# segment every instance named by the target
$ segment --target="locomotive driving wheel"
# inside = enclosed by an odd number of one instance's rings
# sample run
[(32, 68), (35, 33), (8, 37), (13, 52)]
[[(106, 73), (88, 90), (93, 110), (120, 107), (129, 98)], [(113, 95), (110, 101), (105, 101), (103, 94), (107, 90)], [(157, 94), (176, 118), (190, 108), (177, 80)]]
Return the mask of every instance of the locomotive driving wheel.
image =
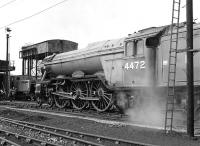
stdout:
[(83, 109), (86, 105), (86, 102), (85, 101), (80, 99), (81, 97), (84, 98), (88, 96), (88, 88), (86, 83), (84, 82), (74, 82), (73, 84), (72, 82), (71, 90), (72, 96), (76, 98), (73, 100), (71, 100), (72, 104), (74, 108), (79, 110)]
[[(64, 108), (67, 107), (65, 106), (70, 107), (70, 100), (66, 98), (60, 97), (58, 95), (54, 95), (55, 103), (58, 108)], [(65, 83), (64, 85), (58, 85), (57, 90), (57, 92), (69, 92), (69, 85)]]
[(96, 100), (92, 101), (92, 104), (95, 109), (100, 112), (106, 111), (111, 105), (112, 103), (112, 94), (105, 86), (102, 82), (98, 80), (99, 81), (94, 81), (91, 86), (91, 95), (92, 97), (96, 97), (100, 100)]

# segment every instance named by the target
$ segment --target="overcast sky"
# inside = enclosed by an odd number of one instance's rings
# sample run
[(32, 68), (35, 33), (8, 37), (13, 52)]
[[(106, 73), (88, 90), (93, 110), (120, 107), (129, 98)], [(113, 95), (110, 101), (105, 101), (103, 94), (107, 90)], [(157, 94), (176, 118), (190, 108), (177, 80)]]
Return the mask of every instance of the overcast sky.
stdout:
[[(19, 58), (19, 52), (24, 44), (36, 43), (50, 39), (64, 39), (74, 41), (78, 43), (80, 48), (84, 48), (87, 44), (92, 42), (123, 37), (142, 29), (149, 27), (166, 25), (171, 23), (172, 0), (66, 0), (65, 2), (36, 16), (21, 22), (8, 26), (12, 29), (10, 43), (11, 60), (15, 60), (16, 70), (11, 74), (21, 74), (21, 61)], [(36, 13), (42, 10), (62, 1), (64, 0), (0, 0), (0, 51), (0, 60), (5, 59), (6, 51), (6, 41), (5, 26), (15, 21), (19, 20)], [(199, 19), (195, 22), (200, 22), (200, 0), (193, 0), (194, 6), (194, 17)], [(181, 8), (181, 21), (185, 21), (185, 8)], [(185, 0), (182, 0), (182, 6), (185, 6)], [(5, 6), (4, 5), (10, 2), (11, 3)]]

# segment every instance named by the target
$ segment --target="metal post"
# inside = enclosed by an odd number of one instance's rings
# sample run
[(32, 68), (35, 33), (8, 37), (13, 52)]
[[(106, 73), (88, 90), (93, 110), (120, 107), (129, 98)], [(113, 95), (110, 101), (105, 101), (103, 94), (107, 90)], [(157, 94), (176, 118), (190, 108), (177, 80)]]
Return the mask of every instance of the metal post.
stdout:
[(188, 48), (187, 55), (187, 82), (188, 92), (187, 109), (187, 133), (190, 137), (194, 137), (194, 93), (193, 76), (193, 52), (191, 51), (193, 48), (193, 0), (186, 0), (186, 11), (187, 29), (187, 50)]
[(30, 76), (30, 59), (28, 57), (27, 62), (28, 62), (27, 65), (27, 75)]
[(9, 95), (10, 84), (9, 75), (9, 36), (10, 38), (9, 33), (11, 31), (10, 28), (6, 28), (6, 63), (7, 61), (6, 70), (6, 99), (8, 99)]
[(37, 57), (35, 60), (36, 61), (35, 64), (35, 70), (36, 74), (35, 75), (37, 81), (38, 76), (37, 71), (38, 73), (38, 67), (37, 69), (38, 63)]
[(24, 71), (25, 65), (25, 59), (23, 57), (22, 64), (22, 75), (26, 74), (25, 73)]
[(6, 34), (6, 64), (7, 62), (6, 67), (6, 79), (5, 83), (7, 84), (5, 84), (6, 86), (5, 90), (6, 88), (6, 98), (7, 100), (9, 95), (8, 92), (9, 91), (8, 87), (9, 89), (8, 84), (8, 71), (9, 67), (8, 56), (8, 42), (9, 34)]

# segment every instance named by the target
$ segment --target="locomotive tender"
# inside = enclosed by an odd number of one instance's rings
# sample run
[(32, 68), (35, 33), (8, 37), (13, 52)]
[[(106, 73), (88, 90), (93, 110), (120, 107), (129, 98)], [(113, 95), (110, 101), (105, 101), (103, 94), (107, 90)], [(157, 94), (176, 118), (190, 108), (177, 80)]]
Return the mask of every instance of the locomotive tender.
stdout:
[[(135, 100), (145, 97), (152, 96), (148, 91), (153, 90), (160, 99), (165, 100), (167, 96), (168, 68), (169, 61), (170, 29), (171, 26), (164, 26), (160, 27), (153, 27), (141, 30), (124, 38), (103, 41), (90, 44), (84, 49), (76, 50), (49, 56), (43, 60), (43, 68), (44, 72), (42, 80), (36, 84), (37, 103), (41, 105), (44, 101), (50, 106), (54, 106), (54, 102), (59, 108), (69, 107), (72, 106), (77, 109), (82, 109), (86, 107), (92, 107), (99, 111), (105, 111), (114, 105), (117, 107), (127, 108), (132, 107)], [(186, 25), (184, 23), (180, 25), (178, 47), (176, 78), (176, 105), (182, 105), (186, 98), (186, 46)], [(195, 92), (197, 96), (195, 96), (195, 103), (197, 108), (200, 101), (200, 99), (198, 95), (200, 79), (200, 64), (199, 60), (200, 56), (198, 52), (194, 54), (194, 70)], [(199, 49), (200, 45), (200, 24), (194, 24), (194, 49)]]

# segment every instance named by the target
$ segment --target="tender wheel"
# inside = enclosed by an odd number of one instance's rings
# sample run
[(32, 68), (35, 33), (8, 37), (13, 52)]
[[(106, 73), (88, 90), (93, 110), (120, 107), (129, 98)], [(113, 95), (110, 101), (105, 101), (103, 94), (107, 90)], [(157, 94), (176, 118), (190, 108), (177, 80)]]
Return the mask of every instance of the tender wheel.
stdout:
[(36, 102), (39, 107), (42, 106), (43, 102), (41, 97), (37, 96), (36, 98)]
[(70, 91), (72, 92), (72, 96), (75, 97), (75, 100), (71, 100), (72, 104), (74, 108), (80, 110), (84, 108), (87, 104), (86, 105), (86, 101), (80, 99), (80, 97), (87, 97), (88, 95), (88, 91), (87, 84), (84, 82), (76, 82), (72, 83), (72, 85)]
[(106, 111), (111, 105), (112, 103), (112, 93), (105, 87), (101, 81), (94, 81), (91, 86), (91, 95), (92, 97), (96, 97), (100, 99), (98, 100), (92, 101), (92, 104), (95, 109), (100, 112)]
[(47, 105), (49, 108), (53, 107), (54, 103), (55, 103), (54, 100), (53, 96), (50, 94), (47, 98)]
[[(65, 99), (64, 97), (64, 99), (61, 97), (55, 95), (54, 97), (56, 106), (59, 108), (63, 108), (67, 107), (65, 106), (70, 107), (71, 104), (69, 99)], [(69, 92), (69, 85), (65, 83), (63, 86), (61, 86), (57, 87), (57, 91), (60, 92)]]

